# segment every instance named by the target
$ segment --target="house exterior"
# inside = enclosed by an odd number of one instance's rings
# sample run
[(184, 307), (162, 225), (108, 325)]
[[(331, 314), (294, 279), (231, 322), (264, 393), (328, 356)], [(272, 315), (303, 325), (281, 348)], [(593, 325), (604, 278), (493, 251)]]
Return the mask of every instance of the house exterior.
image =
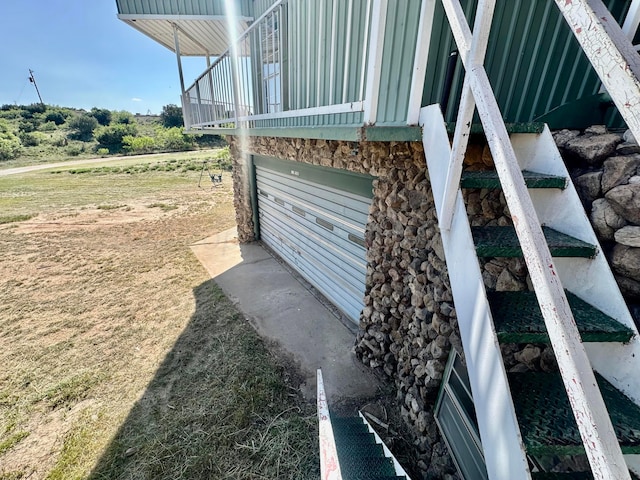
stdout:
[[(459, 478), (557, 478), (549, 475), (583, 469), (595, 478), (629, 478), (629, 469), (640, 475), (640, 380), (635, 373), (640, 355), (639, 333), (549, 129), (585, 129), (595, 124), (628, 129), (640, 139), (640, 60), (632, 45), (640, 18), (638, 0), (262, 0), (117, 0), (119, 18), (177, 54), (186, 132), (227, 134), (234, 161), (234, 191), (239, 240), (261, 240), (332, 302), (352, 325), (358, 358), (393, 379), (404, 402), (403, 415), (414, 430), (424, 456), (421, 472), (433, 476), (446, 445)], [(610, 160), (621, 139), (601, 127), (565, 143), (593, 141), (596, 134), (613, 146), (588, 165), (588, 173), (602, 176), (624, 164), (638, 168), (634, 160)], [(180, 65), (181, 56), (204, 56), (203, 73), (188, 86)]]

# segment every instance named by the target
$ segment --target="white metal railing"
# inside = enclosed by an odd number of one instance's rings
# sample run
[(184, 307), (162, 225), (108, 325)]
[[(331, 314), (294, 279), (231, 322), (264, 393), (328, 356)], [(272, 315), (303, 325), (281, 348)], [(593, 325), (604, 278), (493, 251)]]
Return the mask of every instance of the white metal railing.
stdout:
[[(629, 474), (586, 352), (583, 346), (570, 308), (526, 186), (493, 91), (483, 65), (496, 0), (479, 0), (473, 34), (467, 22), (459, 0), (442, 0), (445, 11), (465, 69), (465, 78), (449, 165), (439, 211), (440, 227), (445, 233), (451, 228), (457, 201), (462, 200), (458, 194), (462, 165), (474, 112), (477, 108), (529, 271), (564, 383), (586, 450), (595, 479), (629, 479)], [(634, 57), (625, 57), (628, 46), (617, 37), (624, 37), (618, 25), (604, 25), (611, 16), (600, 0), (555, 0), (613, 97), (627, 95), (620, 111), (637, 138), (636, 130), (640, 125), (640, 93), (637, 76), (633, 75), (636, 63)], [(594, 22), (601, 26), (601, 35), (580, 37), (581, 32), (594, 27)], [(609, 58), (613, 54), (606, 47), (616, 44), (619, 55)], [(614, 68), (616, 72), (614, 82), (609, 78)], [(423, 9), (433, 1), (424, 0)], [(491, 470), (490, 460), (486, 466)]]
[[(369, 124), (375, 122), (387, 0), (320, 0), (313, 2), (302, 0), (278, 0), (246, 30), (245, 30), (228, 50), (219, 57), (184, 93), (183, 103), (187, 129), (250, 127), (260, 125), (256, 122), (276, 119), (339, 113), (362, 112)], [(346, 13), (346, 19), (341, 18), (341, 13)], [(314, 33), (312, 42), (309, 31)], [(290, 29), (286, 25), (297, 25)], [(367, 102), (365, 97), (375, 101)]]
[(317, 369), (317, 410), (319, 426), (320, 471), (322, 480), (342, 480), (342, 476), (340, 468), (330, 415), (321, 369)]

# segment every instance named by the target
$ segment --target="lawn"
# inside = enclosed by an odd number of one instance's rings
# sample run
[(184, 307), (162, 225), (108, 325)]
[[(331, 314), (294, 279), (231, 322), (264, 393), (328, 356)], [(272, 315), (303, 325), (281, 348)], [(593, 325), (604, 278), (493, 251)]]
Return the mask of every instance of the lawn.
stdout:
[[(225, 173), (222, 186), (198, 188), (199, 170), (185, 168), (193, 159), (178, 154), (124, 165), (73, 167), (76, 171), (42, 172), (0, 177), (0, 427), (0, 479), (141, 479), (214, 478), (218, 479), (315, 478), (318, 467), (314, 409), (298, 395), (295, 373), (271, 353), (190, 252), (191, 243), (235, 225), (230, 174)], [(183, 168), (149, 168), (154, 162)]]

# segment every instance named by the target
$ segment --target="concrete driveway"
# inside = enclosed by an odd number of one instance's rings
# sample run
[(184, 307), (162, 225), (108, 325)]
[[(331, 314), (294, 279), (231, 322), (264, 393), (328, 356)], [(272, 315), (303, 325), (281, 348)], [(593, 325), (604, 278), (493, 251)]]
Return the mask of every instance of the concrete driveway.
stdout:
[(352, 352), (355, 336), (312, 292), (306, 283), (297, 278), (258, 243), (239, 245), (234, 228), (198, 242), (191, 247), (196, 256), (228, 297), (250, 321), (262, 337), (278, 346), (295, 362), (305, 377), (302, 391), (306, 399), (315, 399), (316, 370), (321, 367), (328, 398), (332, 403), (342, 399), (366, 398), (375, 395), (379, 385), (377, 379), (357, 360)]

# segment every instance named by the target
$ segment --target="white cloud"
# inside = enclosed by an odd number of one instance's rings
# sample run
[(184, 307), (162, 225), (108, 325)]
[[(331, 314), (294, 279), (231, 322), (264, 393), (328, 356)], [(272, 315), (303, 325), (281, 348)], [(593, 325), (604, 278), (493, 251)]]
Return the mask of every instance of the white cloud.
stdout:
[(131, 101), (136, 102), (142, 102), (142, 99), (140, 98), (135, 97), (131, 99)]

